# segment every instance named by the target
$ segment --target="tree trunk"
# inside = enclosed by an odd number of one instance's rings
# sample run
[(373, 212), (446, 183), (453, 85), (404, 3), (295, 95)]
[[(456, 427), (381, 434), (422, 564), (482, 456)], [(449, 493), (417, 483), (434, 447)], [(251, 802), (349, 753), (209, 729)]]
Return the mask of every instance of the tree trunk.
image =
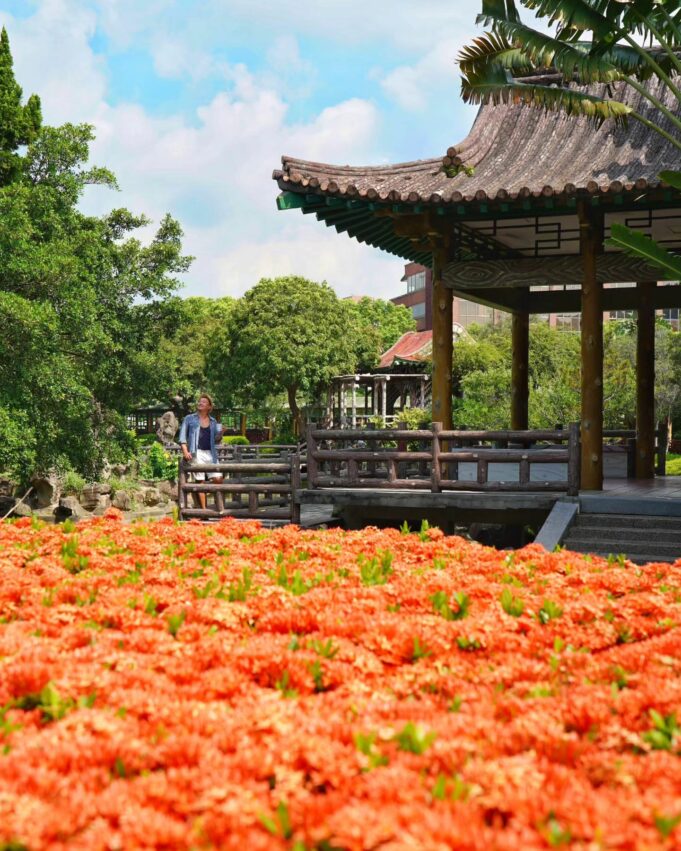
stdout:
[(298, 437), (302, 432), (301, 413), (297, 403), (296, 395), (297, 389), (297, 385), (292, 385), (287, 388), (288, 399), (289, 407), (291, 412), (294, 434)]

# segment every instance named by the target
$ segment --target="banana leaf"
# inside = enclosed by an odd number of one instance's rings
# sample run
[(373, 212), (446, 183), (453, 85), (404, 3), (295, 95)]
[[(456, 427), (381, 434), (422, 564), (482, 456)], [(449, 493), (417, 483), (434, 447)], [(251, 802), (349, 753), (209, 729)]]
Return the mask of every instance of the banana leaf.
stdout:
[(670, 186), (681, 191), (681, 172), (677, 171), (665, 170), (659, 174), (660, 179)]
[(604, 243), (608, 246), (619, 248), (627, 253), (645, 260), (657, 267), (664, 270), (668, 277), (672, 279), (681, 279), (681, 257), (672, 254), (646, 235), (619, 223), (613, 223), (611, 227), (611, 237)]

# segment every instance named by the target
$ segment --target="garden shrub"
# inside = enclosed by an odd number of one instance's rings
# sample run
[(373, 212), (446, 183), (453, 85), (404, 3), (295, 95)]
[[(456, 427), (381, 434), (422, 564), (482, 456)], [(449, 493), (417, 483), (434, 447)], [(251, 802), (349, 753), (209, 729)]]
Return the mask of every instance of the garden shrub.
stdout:
[(85, 478), (75, 471), (71, 470), (67, 470), (64, 476), (63, 483), (63, 493), (80, 496), (86, 484)]
[(249, 440), (245, 436), (241, 435), (231, 435), (223, 437), (222, 445), (250, 445)]
[(164, 450), (160, 443), (157, 442), (152, 445), (148, 452), (140, 456), (139, 461), (139, 474), (141, 478), (152, 479), (176, 479), (178, 467), (177, 458), (172, 456)]

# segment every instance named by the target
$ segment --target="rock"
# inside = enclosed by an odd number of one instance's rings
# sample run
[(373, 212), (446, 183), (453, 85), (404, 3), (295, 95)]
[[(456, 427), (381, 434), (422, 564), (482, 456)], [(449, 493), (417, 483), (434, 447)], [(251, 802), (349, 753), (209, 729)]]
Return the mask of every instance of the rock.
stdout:
[(85, 485), (79, 498), (80, 504), (88, 511), (93, 511), (97, 505), (100, 492), (98, 483), (96, 483)]
[(112, 474), (112, 467), (108, 460), (105, 460), (99, 475), (103, 481), (108, 481)]
[(55, 471), (50, 471), (47, 475), (34, 476), (31, 480), (31, 484), (33, 488), (38, 508), (48, 507), (58, 502), (61, 494), (61, 480)]
[(126, 464), (120, 464), (114, 465), (111, 469), (112, 474), (118, 477), (125, 476), (130, 470), (130, 464), (128, 463)]
[(177, 485), (172, 482), (168, 480), (161, 480), (156, 486), (157, 491), (170, 499), (176, 498), (177, 494)]
[(80, 520), (91, 516), (90, 512), (83, 507), (75, 496), (60, 497), (58, 506), (54, 510), (55, 519), (59, 522), (69, 518)]
[(154, 488), (147, 488), (143, 491), (142, 498), (143, 501), (146, 506), (155, 506), (160, 503), (162, 498), (158, 491)]
[(167, 411), (156, 420), (156, 434), (163, 445), (174, 441), (175, 434), (178, 432), (179, 425), (177, 418), (172, 411)]
[(117, 508), (123, 511), (128, 511), (132, 509), (134, 505), (134, 501), (130, 492), (122, 490), (120, 490), (115, 493), (112, 502), (113, 507)]
[(0, 477), (0, 498), (5, 499), (10, 499), (14, 497), (16, 489), (16, 483), (8, 477)]
[(101, 482), (98, 484), (99, 490), (99, 495), (111, 495), (111, 487), (110, 483), (106, 482)]
[(112, 503), (109, 494), (100, 494), (97, 500), (97, 503), (92, 513), (96, 516), (101, 516), (110, 508)]
[(29, 505), (26, 504), (26, 502), (17, 502), (12, 511), (9, 517), (29, 517), (33, 515), (33, 512)]

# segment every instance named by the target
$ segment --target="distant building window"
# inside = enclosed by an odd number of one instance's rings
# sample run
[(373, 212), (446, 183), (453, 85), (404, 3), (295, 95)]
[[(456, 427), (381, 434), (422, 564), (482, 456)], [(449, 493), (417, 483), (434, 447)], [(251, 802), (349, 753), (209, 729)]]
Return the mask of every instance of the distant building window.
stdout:
[(426, 283), (426, 278), (425, 271), (422, 271), (407, 277), (407, 293), (410, 293), (425, 289)]
[(415, 319), (420, 319), (425, 317), (425, 304), (424, 302), (416, 304), (411, 307), (412, 314)]
[(459, 305), (459, 322), (465, 328), (472, 324), (479, 324), (484, 325), (493, 323), (493, 310), (489, 307), (465, 300), (460, 300)]
[(558, 313), (556, 316), (556, 327), (559, 329), (565, 330), (580, 331), (580, 314), (576, 313)]

